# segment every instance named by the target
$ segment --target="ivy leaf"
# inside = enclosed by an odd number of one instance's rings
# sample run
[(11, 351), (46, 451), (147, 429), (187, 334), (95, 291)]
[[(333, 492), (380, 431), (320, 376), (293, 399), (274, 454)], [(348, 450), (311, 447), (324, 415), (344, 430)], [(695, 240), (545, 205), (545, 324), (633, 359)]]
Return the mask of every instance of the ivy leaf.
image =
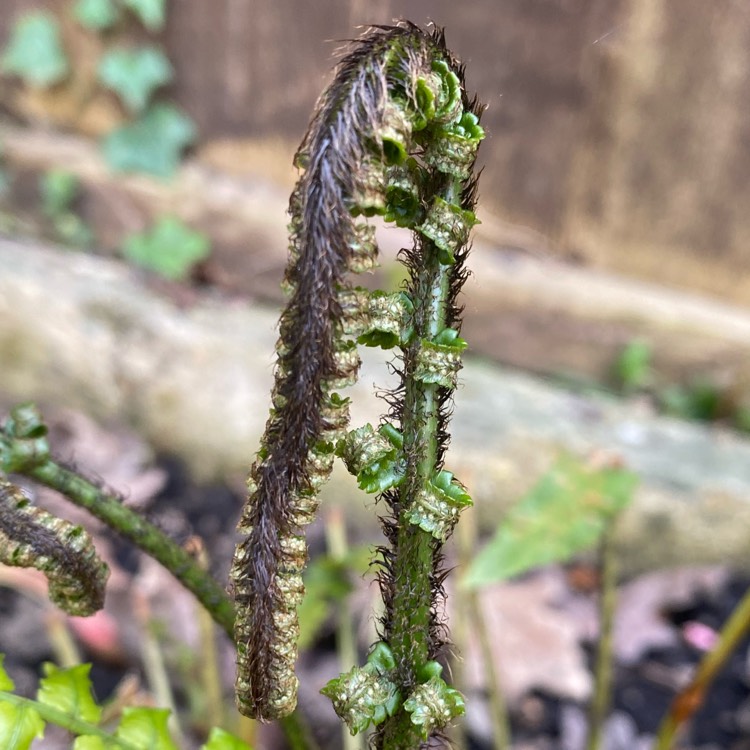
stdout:
[(73, 10), (74, 17), (82, 26), (90, 30), (97, 31), (102, 31), (110, 28), (119, 20), (119, 7), (114, 4), (112, 0), (78, 0)]
[(463, 583), (470, 587), (477, 587), (505, 579), (541, 565), (567, 560), (574, 554), (590, 547), (596, 542), (612, 517), (630, 502), (637, 482), (636, 475), (623, 469), (610, 467), (594, 469), (567, 455), (562, 455), (553, 467), (508, 514), (491, 541), (474, 559)]
[(158, 47), (144, 47), (139, 49), (114, 49), (107, 52), (101, 60), (98, 71), (100, 81), (107, 87), (116, 92), (128, 109), (137, 115), (145, 109), (153, 92), (170, 81), (173, 76), (173, 68), (164, 54)]
[(177, 168), (182, 151), (196, 139), (196, 128), (191, 119), (174, 106), (166, 104), (157, 104), (148, 109), (139, 120), (119, 128), (108, 135), (103, 142), (103, 150), (105, 158), (111, 169), (118, 171), (140, 171), (166, 178), (170, 177)]
[(129, 743), (139, 750), (179, 750), (170, 737), (167, 724), (170, 713), (168, 709), (162, 709), (138, 707), (125, 707), (123, 711), (122, 719), (115, 733), (116, 737)]
[(165, 0), (123, 0), (123, 4), (131, 10), (140, 20), (147, 29), (152, 32), (159, 31), (164, 27), (166, 18), (165, 5)]
[(68, 62), (61, 44), (58, 21), (49, 13), (37, 12), (24, 15), (15, 23), (9, 43), (0, 62), (0, 69), (4, 72), (19, 75), (29, 84), (41, 87), (47, 87), (59, 82), (66, 77), (69, 71)]
[(201, 750), (252, 750), (251, 746), (224, 730), (219, 728), (213, 728), (206, 744), (202, 746)]
[(206, 236), (187, 227), (176, 217), (162, 217), (151, 230), (127, 237), (122, 248), (125, 257), (138, 265), (153, 271), (169, 279), (176, 280), (184, 278), (195, 263), (207, 257), (210, 251), (210, 245)]
[(50, 663), (45, 663), (43, 667), (45, 675), (40, 682), (37, 698), (40, 703), (56, 708), (67, 715), (96, 725), (101, 717), (101, 709), (96, 703), (92, 695), (89, 675), (91, 664), (82, 664), (66, 669), (61, 669)]
[(5, 750), (29, 750), (33, 739), (43, 737), (45, 724), (35, 709), (25, 705), (17, 706), (8, 702), (0, 700), (0, 746)]

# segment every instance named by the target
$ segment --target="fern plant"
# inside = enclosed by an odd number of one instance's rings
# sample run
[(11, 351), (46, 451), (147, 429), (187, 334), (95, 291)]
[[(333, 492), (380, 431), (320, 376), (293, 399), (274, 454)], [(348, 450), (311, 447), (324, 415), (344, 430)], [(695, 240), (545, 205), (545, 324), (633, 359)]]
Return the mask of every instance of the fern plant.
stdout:
[[(482, 133), (479, 103), (465, 93), (463, 68), (446, 47), (443, 34), (403, 22), (394, 26), (370, 28), (346, 53), (319, 104), (294, 161), (303, 172), (290, 200), (290, 259), (284, 280), (290, 300), (281, 318), (272, 406), (262, 443), (248, 481), (248, 499), (238, 527), (243, 537), (237, 547), (231, 571), (234, 609), (216, 584), (174, 543), (103, 490), (51, 460), (40, 416), (28, 405), (15, 410), (0, 434), (0, 471), (22, 473), (62, 491), (159, 560), (185, 584), (233, 637), (237, 648), (237, 706), (242, 713), (261, 720), (284, 719), (296, 706), (297, 609), (304, 592), (301, 574), (308, 557), (302, 529), (316, 517), (319, 490), (338, 455), (364, 490), (380, 497), (386, 543), (378, 550), (379, 578), (385, 606), (379, 637), (366, 662), (330, 682), (323, 690), (353, 734), (377, 725), (375, 744), (381, 748), (417, 748), (464, 711), (463, 697), (442, 679), (439, 658), (447, 636), (441, 613), (445, 573), (441, 550), (470, 496), (444, 465), (452, 395), (466, 342), (461, 338), (458, 296), (467, 275), (465, 265), (477, 191), (473, 168)], [(6, 562), (40, 566), (58, 587), (78, 601), (97, 602), (104, 571), (87, 557), (92, 573), (81, 564), (90, 550), (80, 531), (57, 525), (35, 512), (7, 481), (0, 530), (9, 540)], [(390, 410), (377, 427), (369, 424), (347, 432), (349, 400), (338, 392), (355, 381), (359, 363), (357, 344), (395, 351), (400, 385), (386, 397)], [(401, 292), (370, 292), (350, 281), (350, 274), (369, 270), (377, 264), (374, 216), (413, 231), (414, 247), (400, 253), (410, 277)]]
[[(385, 605), (380, 641), (363, 669), (356, 668), (325, 688), (353, 733), (382, 722), (378, 742), (384, 747), (414, 747), (463, 710), (462, 698), (441, 680), (436, 659), (445, 640), (439, 614), (443, 577), (440, 550), (469, 496), (443, 465), (451, 396), (464, 347), (456, 299), (466, 275), (464, 264), (476, 193), (472, 169), (483, 132), (479, 124), (480, 106), (464, 92), (462, 68), (446, 48), (441, 31), (429, 34), (410, 24), (370, 30), (341, 62), (331, 85), (321, 98), (295, 161), (304, 170), (290, 201), (291, 258), (285, 276), (291, 299), (281, 318), (272, 412), (249, 482), (249, 500), (238, 528), (247, 535), (237, 548), (232, 573), (237, 606), (238, 706), (243, 713), (264, 720), (286, 715), (296, 705), (296, 607), (300, 600), (306, 551), (301, 529), (314, 519), (319, 487), (329, 475), (335, 455), (340, 456), (363, 490), (378, 493), (388, 509), (383, 525), (388, 543), (380, 550), (381, 584)], [(370, 424), (347, 433), (348, 401), (337, 392), (354, 381), (359, 363), (355, 343), (399, 350), (400, 386), (388, 397), (390, 413), (376, 429)], [(404, 291), (389, 295), (353, 286), (347, 275), (372, 268), (377, 254), (373, 225), (365, 220), (375, 215), (413, 231), (416, 245), (401, 255), (411, 275)]]

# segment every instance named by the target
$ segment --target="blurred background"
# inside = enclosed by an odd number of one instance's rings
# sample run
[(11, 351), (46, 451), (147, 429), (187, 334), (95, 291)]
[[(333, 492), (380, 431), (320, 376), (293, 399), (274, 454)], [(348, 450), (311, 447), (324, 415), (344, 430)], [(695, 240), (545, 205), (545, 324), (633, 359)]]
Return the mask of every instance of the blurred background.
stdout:
[[(602, 453), (637, 474), (640, 488), (619, 523), (618, 544), (624, 575), (636, 576), (677, 564), (740, 571), (750, 565), (750, 180), (750, 6), (743, 0), (408, 0), (303, 2), (296, 0), (3, 0), (0, 16), (0, 407), (31, 398), (49, 410), (73, 457), (148, 497), (182, 482), (236, 490), (215, 533), (220, 569), (228, 559), (243, 477), (265, 422), (286, 248), (286, 203), (297, 176), (291, 160), (341, 46), (365, 25), (402, 18), (445, 26), (448, 45), (466, 65), (467, 87), (486, 103), (479, 216), (465, 295), (464, 335), (470, 346), (456, 410), (451, 466), (475, 496), (478, 531), (487, 533), (565, 450), (585, 460)], [(329, 489), (331, 502), (344, 508), (356, 539), (372, 536), (375, 520), (342, 472)], [(376, 420), (383, 408), (370, 392), (389, 383), (387, 369), (367, 352), (353, 423)], [(395, 253), (411, 241), (400, 229), (379, 231), (383, 258), (372, 284), (396, 289), (403, 278)], [(579, 701), (591, 690), (578, 650), (575, 665), (557, 665), (569, 677), (547, 688)], [(110, 458), (88, 454), (105, 442), (83, 418), (140, 442), (139, 452), (113, 447)], [(687, 592), (719, 585), (711, 577), (690, 579)], [(625, 658), (637, 659), (653, 644), (648, 635)], [(671, 584), (662, 580), (651, 600), (663, 603)], [(591, 636), (589, 617), (567, 640)], [(557, 582), (532, 584), (546, 597)], [(654, 624), (656, 603), (642, 619)], [(517, 688), (520, 697), (539, 675)]]

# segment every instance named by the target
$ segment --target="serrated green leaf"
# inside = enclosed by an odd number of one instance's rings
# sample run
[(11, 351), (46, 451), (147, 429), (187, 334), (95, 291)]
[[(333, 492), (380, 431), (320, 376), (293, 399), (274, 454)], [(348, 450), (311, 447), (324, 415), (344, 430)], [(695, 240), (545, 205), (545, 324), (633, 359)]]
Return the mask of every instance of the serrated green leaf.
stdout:
[(28, 706), (17, 706), (8, 702), (0, 700), (0, 747), (4, 750), (28, 750), (33, 740), (43, 736), (45, 724), (36, 710)]
[(37, 698), (40, 703), (56, 708), (67, 715), (96, 725), (101, 717), (101, 709), (96, 703), (93, 697), (89, 676), (91, 664), (83, 664), (65, 669), (61, 669), (50, 663), (46, 663), (43, 668), (45, 675), (40, 682)]
[(110, 28), (119, 20), (119, 7), (111, 0), (78, 0), (73, 10), (74, 17), (83, 27), (95, 31), (102, 31)]
[(24, 15), (18, 20), (13, 28), (9, 43), (0, 61), (0, 69), (6, 73), (17, 74), (30, 84), (42, 87), (48, 87), (64, 79), (69, 70), (68, 62), (61, 44), (58, 22), (52, 14), (44, 12), (35, 12)]
[(233, 735), (220, 728), (214, 728), (210, 734), (207, 743), (202, 746), (201, 750), (252, 750), (251, 746)]
[(505, 579), (541, 565), (567, 560), (574, 554), (590, 547), (598, 540), (608, 521), (628, 504), (632, 497), (638, 478), (624, 469), (610, 467), (598, 469), (590, 468), (570, 455), (562, 455), (554, 466), (508, 514), (491, 541), (474, 559), (464, 580), (466, 586), (477, 587)]
[(160, 31), (164, 26), (166, 18), (165, 7), (165, 0), (123, 0), (123, 4), (136, 14), (145, 27), (150, 31)]
[(141, 118), (130, 124), (120, 127), (105, 137), (102, 147), (105, 158), (110, 168), (116, 171), (146, 172), (161, 177), (168, 178), (176, 171), (183, 150), (196, 139), (196, 127), (190, 118), (174, 106), (166, 104), (156, 104), (147, 110)]
[(15, 686), (13, 681), (8, 674), (4, 667), (5, 654), (0, 653), (0, 690), (9, 691), (14, 690)]
[(170, 715), (169, 709), (164, 709), (137, 707), (126, 707), (123, 711), (123, 716), (116, 731), (115, 736), (130, 743), (139, 750), (177, 750), (177, 746), (173, 742), (169, 734), (167, 723)]
[(98, 70), (99, 80), (107, 87), (116, 92), (128, 109), (137, 115), (145, 109), (154, 91), (169, 82), (173, 76), (173, 68), (164, 53), (158, 47), (145, 47), (137, 49), (114, 49), (107, 52), (101, 60)]
[(136, 264), (153, 271), (169, 279), (178, 280), (184, 278), (194, 264), (208, 256), (211, 247), (206, 236), (189, 228), (175, 217), (162, 217), (152, 229), (142, 233), (131, 235), (126, 238), (122, 248), (125, 257)]

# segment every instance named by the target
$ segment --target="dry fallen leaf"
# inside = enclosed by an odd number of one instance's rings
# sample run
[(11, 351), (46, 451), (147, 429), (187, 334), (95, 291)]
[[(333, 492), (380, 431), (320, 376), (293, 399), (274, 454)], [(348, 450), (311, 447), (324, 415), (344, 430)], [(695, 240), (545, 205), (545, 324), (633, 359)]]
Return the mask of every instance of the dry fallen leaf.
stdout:
[[(559, 604), (568, 595), (562, 570), (553, 567), (540, 570), (520, 580), (489, 586), (480, 590), (480, 603), (503, 690), (509, 703), (514, 704), (526, 693), (535, 689), (545, 690), (560, 697), (584, 701), (590, 694), (592, 681), (586, 665), (585, 655), (579, 643), (579, 630), (574, 620)], [(481, 655), (475, 635), (467, 644), (460, 644), (465, 660), (465, 671), (468, 688), (482, 686), (485, 680)], [(449, 602), (455, 603), (455, 597), (450, 597)], [(469, 633), (475, 632), (470, 624)]]
[(629, 665), (636, 663), (647, 650), (674, 646), (680, 638), (680, 631), (668, 622), (664, 612), (691, 605), (701, 592), (715, 590), (723, 585), (728, 575), (727, 569), (720, 567), (683, 567), (653, 572), (639, 577), (620, 587), (614, 629), (614, 648), (616, 657), (622, 664)]

